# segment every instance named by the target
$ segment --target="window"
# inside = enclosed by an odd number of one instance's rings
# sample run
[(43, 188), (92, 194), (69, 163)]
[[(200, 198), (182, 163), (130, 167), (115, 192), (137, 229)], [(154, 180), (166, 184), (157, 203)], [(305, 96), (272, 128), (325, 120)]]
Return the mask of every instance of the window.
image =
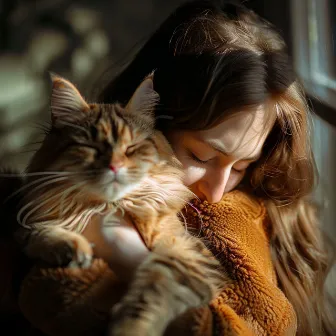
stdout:
[(336, 109), (336, 5), (334, 0), (293, 0), (291, 3), (292, 8), (291, 12), (293, 40), (293, 46), (294, 64), (298, 74), (302, 81), (306, 91), (310, 95), (328, 106)]
[[(312, 133), (312, 143), (318, 170), (320, 175), (319, 186), (315, 193), (315, 199), (323, 208), (321, 220), (324, 229), (330, 237), (335, 237), (336, 195), (335, 189), (336, 181), (335, 167), (336, 163), (336, 128), (329, 124), (336, 126), (336, 5), (335, 0), (291, 0), (292, 45), (294, 66), (304, 86), (305, 90), (312, 102), (313, 108), (316, 113), (314, 117), (314, 129)], [(327, 280), (329, 290), (332, 295), (336, 295), (335, 281), (336, 277), (336, 266)]]
[[(312, 144), (315, 158), (320, 177), (318, 187), (314, 195), (316, 200), (323, 210), (321, 219), (324, 229), (330, 237), (335, 237), (336, 195), (335, 189), (336, 181), (335, 167), (336, 163), (336, 128), (332, 125), (336, 126), (336, 5), (334, 0), (291, 0), (291, 12), (292, 46), (294, 66), (303, 84), (308, 97), (312, 102), (312, 106), (315, 113), (313, 120), (314, 124), (312, 135)], [(334, 272), (336, 277), (336, 266)], [(334, 279), (333, 275), (330, 279)]]

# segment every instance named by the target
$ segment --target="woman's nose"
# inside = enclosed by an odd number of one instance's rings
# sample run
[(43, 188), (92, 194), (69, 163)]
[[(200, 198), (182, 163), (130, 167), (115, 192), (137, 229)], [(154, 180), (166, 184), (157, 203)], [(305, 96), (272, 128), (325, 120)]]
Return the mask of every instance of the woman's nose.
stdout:
[(229, 179), (231, 168), (227, 167), (226, 169), (221, 170), (215, 174), (211, 173), (207, 174), (200, 182), (199, 189), (209, 203), (215, 203), (220, 202), (223, 196), (227, 183)]

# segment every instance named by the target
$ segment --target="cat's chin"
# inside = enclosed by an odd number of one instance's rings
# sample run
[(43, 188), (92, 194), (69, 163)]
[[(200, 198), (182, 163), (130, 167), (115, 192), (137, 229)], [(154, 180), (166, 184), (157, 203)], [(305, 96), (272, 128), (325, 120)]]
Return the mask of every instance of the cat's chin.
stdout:
[(107, 189), (106, 187), (105, 193), (106, 199), (110, 202), (115, 202), (122, 199), (126, 195), (134, 190), (134, 186), (130, 186), (121, 184), (117, 182), (111, 182), (108, 187)]
[(104, 190), (104, 192), (106, 199), (110, 202), (114, 202), (121, 198), (124, 194), (123, 191), (123, 187), (117, 182), (111, 182), (108, 187)]

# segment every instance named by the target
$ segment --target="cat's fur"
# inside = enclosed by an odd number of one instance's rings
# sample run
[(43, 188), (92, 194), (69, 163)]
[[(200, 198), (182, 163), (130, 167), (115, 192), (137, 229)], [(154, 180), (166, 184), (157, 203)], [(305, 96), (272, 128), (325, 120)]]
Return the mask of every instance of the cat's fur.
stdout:
[(121, 302), (112, 310), (110, 335), (161, 335), (170, 321), (189, 308), (204, 305), (213, 299), (224, 280), (219, 264), (200, 240), (188, 234), (176, 215), (191, 197), (190, 191), (183, 185), (181, 165), (174, 156), (171, 148), (162, 134), (154, 129), (153, 110), (158, 99), (151, 77), (146, 78), (140, 85), (126, 107), (119, 105), (88, 104), (70, 82), (54, 75), (51, 102), (52, 126), (41, 147), (33, 157), (27, 169), (27, 177), (23, 191), (23, 200), (17, 217), (21, 228), (15, 233), (27, 256), (57, 265), (75, 265), (85, 267), (90, 265), (93, 251), (89, 242), (81, 233), (94, 217), (104, 218), (103, 225), (108, 225), (109, 219), (118, 209), (132, 217), (142, 237), (152, 252), (139, 267), (128, 292)]

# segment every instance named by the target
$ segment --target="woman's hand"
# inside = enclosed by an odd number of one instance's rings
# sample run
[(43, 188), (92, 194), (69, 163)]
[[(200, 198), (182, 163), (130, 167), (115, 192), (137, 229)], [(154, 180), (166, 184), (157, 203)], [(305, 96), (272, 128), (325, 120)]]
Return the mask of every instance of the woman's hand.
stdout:
[(138, 232), (128, 217), (116, 216), (111, 225), (102, 226), (100, 217), (95, 218), (87, 227), (82, 234), (93, 244), (94, 253), (96, 257), (104, 259), (115, 273), (118, 278), (126, 281), (131, 279), (132, 276), (137, 267), (145, 258), (149, 252)]

